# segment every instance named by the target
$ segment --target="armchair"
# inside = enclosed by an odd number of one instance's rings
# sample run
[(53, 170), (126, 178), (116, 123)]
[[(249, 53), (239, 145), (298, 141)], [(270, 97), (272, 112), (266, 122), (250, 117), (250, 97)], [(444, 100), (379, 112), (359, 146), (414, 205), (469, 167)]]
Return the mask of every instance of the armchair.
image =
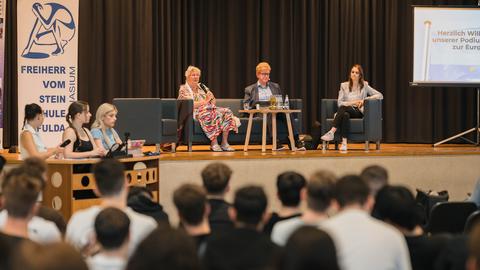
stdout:
[(177, 126), (177, 100), (173, 98), (114, 98), (113, 103), (117, 108), (119, 112), (119, 117), (116, 124), (116, 128), (120, 133), (131, 132), (131, 139), (145, 139), (147, 144), (153, 144), (172, 143), (172, 151), (174, 152), (178, 141)]
[[(372, 99), (366, 99), (364, 103), (364, 118), (350, 119), (350, 131), (347, 138), (348, 140), (357, 141), (365, 141), (365, 150), (369, 150), (369, 142), (375, 142), (377, 151), (380, 149), (380, 143), (382, 136), (382, 100)], [(338, 107), (337, 103), (337, 99), (322, 99), (321, 104), (321, 133), (324, 134), (331, 129), (333, 122), (334, 115), (337, 111)], [(334, 137), (335, 145), (335, 149), (338, 149), (338, 143), (341, 139), (337, 132)], [(323, 142), (324, 146), (326, 150), (325, 142)]]

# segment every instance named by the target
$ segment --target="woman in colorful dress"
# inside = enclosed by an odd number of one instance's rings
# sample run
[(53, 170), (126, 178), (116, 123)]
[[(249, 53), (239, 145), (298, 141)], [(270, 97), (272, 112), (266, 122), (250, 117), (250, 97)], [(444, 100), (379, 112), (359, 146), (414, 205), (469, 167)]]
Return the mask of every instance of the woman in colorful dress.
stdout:
[[(192, 99), (194, 102), (194, 118), (198, 120), (205, 134), (211, 142), (211, 150), (216, 152), (227, 151), (235, 151), (228, 143), (228, 135), (231, 130), (238, 132), (237, 122), (231, 110), (228, 108), (217, 107), (214, 95), (207, 87), (199, 82), (201, 74), (200, 69), (194, 66), (189, 66), (185, 72), (186, 82), (185, 84), (180, 86), (178, 99)], [(218, 144), (217, 137), (222, 133), (222, 141), (221, 145)]]

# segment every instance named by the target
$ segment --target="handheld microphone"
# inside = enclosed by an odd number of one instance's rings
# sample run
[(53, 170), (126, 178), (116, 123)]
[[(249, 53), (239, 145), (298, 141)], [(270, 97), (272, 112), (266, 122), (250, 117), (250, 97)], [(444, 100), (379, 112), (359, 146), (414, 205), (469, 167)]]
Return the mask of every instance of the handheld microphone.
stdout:
[(69, 139), (66, 140), (59, 146), (63, 148), (65, 147), (71, 143), (71, 140)]

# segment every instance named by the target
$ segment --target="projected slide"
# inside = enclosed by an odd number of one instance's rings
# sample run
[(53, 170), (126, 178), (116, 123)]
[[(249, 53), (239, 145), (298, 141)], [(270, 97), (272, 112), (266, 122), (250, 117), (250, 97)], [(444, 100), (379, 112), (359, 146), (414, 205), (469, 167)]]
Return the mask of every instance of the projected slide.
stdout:
[(438, 83), (480, 83), (480, 8), (457, 8), (423, 7), (414, 7), (414, 66), (413, 83), (420, 83), (427, 82)]

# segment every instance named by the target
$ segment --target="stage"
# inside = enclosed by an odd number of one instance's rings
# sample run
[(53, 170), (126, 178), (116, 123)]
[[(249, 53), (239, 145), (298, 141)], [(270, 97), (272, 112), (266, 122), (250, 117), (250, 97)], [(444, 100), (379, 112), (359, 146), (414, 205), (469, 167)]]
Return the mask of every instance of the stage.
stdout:
[[(188, 152), (186, 146), (179, 146), (176, 153), (161, 153), (159, 161), (159, 189), (160, 201), (171, 218), (172, 222), (177, 222), (176, 213), (172, 201), (172, 193), (180, 184), (189, 182), (201, 184), (200, 172), (207, 164), (217, 161), (224, 162), (232, 168), (231, 191), (246, 184), (256, 184), (264, 187), (269, 197), (269, 205), (272, 210), (278, 207), (275, 184), (277, 175), (283, 171), (292, 170), (301, 173), (307, 178), (317, 170), (326, 169), (332, 170), (338, 177), (347, 174), (358, 174), (364, 167), (375, 164), (382, 165), (388, 170), (391, 184), (404, 184), (414, 191), (417, 188), (428, 190), (449, 190), (451, 200), (464, 200), (472, 190), (476, 179), (480, 178), (480, 147), (468, 145), (443, 145), (435, 148), (428, 144), (382, 144), (380, 150), (374, 150), (374, 144), (369, 151), (365, 151), (362, 144), (349, 144), (349, 149), (347, 153), (341, 153), (333, 149), (333, 144), (328, 151), (315, 150), (292, 152), (288, 150), (272, 152), (269, 147), (265, 153), (261, 153), (261, 146), (257, 145), (250, 146), (248, 152), (243, 152), (243, 145), (232, 146), (238, 151), (232, 152), (210, 152), (208, 146), (199, 145), (193, 147), (194, 152)], [(4, 155), (7, 159), (10, 166), (21, 162), (16, 154), (9, 154), (4, 151)], [(153, 151), (155, 147), (146, 147), (145, 151)], [(231, 199), (232, 191), (227, 198)]]
[(243, 152), (243, 145), (234, 146), (237, 152), (223, 152), (217, 153), (209, 151), (207, 146), (193, 146), (194, 152), (187, 152), (185, 146), (180, 146), (175, 153), (162, 153), (160, 159), (160, 201), (170, 215), (175, 214), (171, 194), (182, 183), (191, 182), (201, 184), (200, 172), (207, 164), (217, 161), (224, 162), (232, 168), (231, 191), (242, 185), (251, 183), (264, 186), (269, 196), (271, 208), (275, 209), (278, 205), (275, 188), (276, 176), (280, 173), (289, 170), (297, 171), (308, 177), (317, 170), (330, 169), (338, 176), (349, 174), (357, 174), (366, 166), (376, 164), (384, 166), (388, 170), (391, 183), (407, 185), (413, 191), (417, 188), (428, 190), (449, 190), (451, 200), (464, 200), (472, 189), (475, 181), (480, 177), (480, 147), (468, 145), (445, 145), (435, 148), (428, 144), (382, 144), (380, 150), (374, 150), (374, 144), (367, 153), (363, 144), (349, 144), (349, 149), (347, 153), (341, 153), (333, 149), (333, 144), (327, 152), (321, 150), (292, 152), (288, 150), (273, 152), (269, 150), (265, 153), (261, 153), (261, 146), (250, 146), (249, 152)]

